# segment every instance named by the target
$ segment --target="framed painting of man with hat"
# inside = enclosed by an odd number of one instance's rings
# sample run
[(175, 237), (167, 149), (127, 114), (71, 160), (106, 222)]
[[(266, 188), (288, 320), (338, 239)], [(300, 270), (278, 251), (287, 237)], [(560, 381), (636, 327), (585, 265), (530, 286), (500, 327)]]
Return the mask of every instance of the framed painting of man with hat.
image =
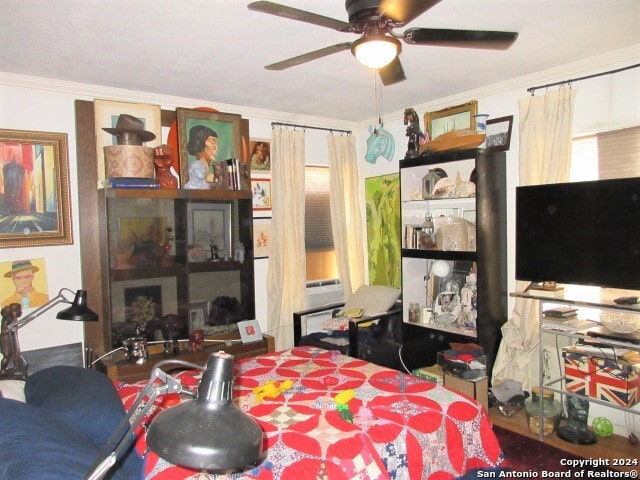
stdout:
[[(236, 175), (226, 169), (245, 166), (241, 161), (237, 164), (232, 163), (232, 159), (242, 160), (242, 117), (237, 114), (214, 112), (183, 108), (176, 108), (177, 118), (181, 184), (186, 184), (189, 179), (189, 167), (194, 162), (202, 162), (206, 169), (205, 179), (211, 188), (222, 189), (230, 188), (232, 183), (227, 180), (228, 175)], [(241, 171), (241, 186), (247, 172)]]
[(0, 306), (3, 308), (13, 303), (19, 303), (23, 309), (40, 307), (45, 304), (49, 299), (46, 277), (46, 268), (44, 259), (39, 258), (35, 259), (24, 259), (0, 263)]
[(67, 136), (63, 133), (24, 131), (0, 129), (0, 247), (43, 246), (69, 244), (73, 243), (70, 207)]
[(142, 145), (153, 148), (162, 144), (161, 125), (161, 107), (158, 105), (113, 101), (101, 99), (95, 99), (94, 104), (94, 110), (96, 133), (96, 147), (98, 175), (98, 181), (105, 179), (105, 160), (104, 147), (114, 145)]

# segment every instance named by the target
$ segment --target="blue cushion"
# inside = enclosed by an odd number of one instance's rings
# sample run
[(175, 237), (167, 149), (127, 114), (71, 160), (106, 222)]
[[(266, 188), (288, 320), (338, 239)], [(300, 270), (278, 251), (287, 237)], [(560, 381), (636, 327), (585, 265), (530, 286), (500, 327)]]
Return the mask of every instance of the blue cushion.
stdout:
[[(17, 401), (0, 398), (0, 424), (2, 428), (0, 435), (0, 478), (16, 480), (64, 480), (83, 479), (98, 457), (99, 449), (86, 436), (62, 422), (53, 415), (39, 408)], [(142, 476), (139, 469), (136, 476), (120, 471), (114, 471), (107, 477), (116, 480), (138, 479)]]
[[(94, 446), (101, 447), (105, 446), (119, 423), (124, 417), (126, 412), (111, 380), (103, 373), (78, 367), (68, 366), (54, 366), (39, 371), (28, 377), (25, 387), (25, 396), (28, 404), (55, 416), (59, 420), (86, 436)], [(118, 467), (131, 478), (140, 478), (143, 462), (132, 445), (118, 463)]]
[(39, 371), (28, 377), (25, 387), (25, 397), (28, 404), (40, 407), (54, 414), (59, 418), (83, 433), (92, 440), (95, 445), (105, 445), (125, 413), (123, 405), (110, 379), (105, 375), (99, 372), (78, 367), (66, 366), (53, 366)]

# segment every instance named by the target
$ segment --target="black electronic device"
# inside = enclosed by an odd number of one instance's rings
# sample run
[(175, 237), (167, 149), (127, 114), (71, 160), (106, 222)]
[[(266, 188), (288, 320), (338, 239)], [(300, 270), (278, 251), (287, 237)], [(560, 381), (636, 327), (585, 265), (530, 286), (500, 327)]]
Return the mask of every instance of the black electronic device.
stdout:
[(640, 177), (618, 179), (516, 187), (516, 279), (535, 282), (550, 281), (565, 284), (589, 285), (634, 290), (640, 290), (640, 238), (638, 227), (640, 223)]
[(628, 333), (623, 333), (613, 332), (609, 330), (603, 326), (598, 326), (587, 329), (587, 334), (589, 337), (606, 339), (635, 344), (640, 344), (640, 331), (636, 331)]
[(640, 302), (640, 297), (634, 296), (624, 296), (616, 298), (615, 297), (614, 301), (616, 304), (627, 305), (632, 305), (639, 304)]

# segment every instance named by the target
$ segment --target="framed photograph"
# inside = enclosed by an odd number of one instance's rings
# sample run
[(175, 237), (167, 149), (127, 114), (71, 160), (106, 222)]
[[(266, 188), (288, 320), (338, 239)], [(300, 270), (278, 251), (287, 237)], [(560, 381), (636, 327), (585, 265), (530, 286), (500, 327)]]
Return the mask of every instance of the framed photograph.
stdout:
[(254, 171), (270, 171), (270, 140), (266, 139), (251, 139), (249, 145), (250, 152), (251, 170)]
[(271, 231), (271, 218), (259, 218), (253, 220), (253, 246), (254, 258), (267, 258), (269, 255), (269, 250)]
[(267, 177), (252, 177), (251, 181), (252, 199), (252, 203), (255, 217), (255, 212), (262, 212), (263, 216), (271, 216), (268, 214), (271, 210), (271, 179)]
[(60, 133), (0, 129), (0, 166), (2, 170), (2, 183), (3, 201), (0, 205), (0, 244), (2, 248), (15, 247), (60, 245), (73, 243), (70, 203), (67, 134)]
[[(189, 179), (189, 167), (192, 162), (199, 161), (205, 164), (207, 173), (205, 178), (212, 188), (223, 182), (221, 167), (215, 170), (214, 169), (218, 162), (233, 159), (242, 159), (242, 120), (240, 115), (227, 113), (202, 111), (193, 109), (177, 108), (177, 121), (180, 167), (180, 183), (184, 186)], [(226, 189), (227, 183), (224, 183)]]
[(105, 178), (105, 167), (104, 146), (117, 145), (117, 140), (114, 135), (103, 130), (103, 128), (115, 128), (119, 115), (124, 114), (132, 115), (139, 119), (143, 122), (145, 130), (153, 133), (157, 136), (154, 140), (144, 143), (145, 146), (152, 147), (158, 146), (162, 144), (161, 117), (161, 107), (157, 105), (96, 99), (94, 102), (94, 111), (96, 135), (97, 172), (99, 181)]
[(486, 133), (486, 149), (493, 151), (509, 151), (511, 134), (512, 131), (513, 115), (487, 120)]
[(188, 225), (188, 236), (187, 240), (189, 245), (199, 245), (206, 249), (208, 248), (212, 250), (215, 248), (220, 260), (231, 257), (232, 242), (231, 221), (231, 203), (190, 203), (187, 205)]
[(204, 329), (208, 315), (208, 302), (198, 302), (190, 304), (189, 311), (189, 332), (199, 329)]
[(260, 326), (258, 320), (250, 320), (242, 321), (238, 322), (238, 326), (242, 342), (242, 343), (246, 343), (258, 341), (262, 340), (262, 335)]
[(474, 124), (473, 120), (473, 116), (477, 114), (477, 102), (475, 100), (464, 104), (446, 108), (435, 112), (428, 112), (424, 114), (424, 122), (425, 128), (431, 140), (435, 140), (439, 136), (445, 133), (452, 131), (468, 129), (473, 129)]
[(155, 319), (159, 319), (162, 315), (162, 285), (150, 285), (148, 286), (124, 288), (125, 312), (125, 322), (142, 326)]

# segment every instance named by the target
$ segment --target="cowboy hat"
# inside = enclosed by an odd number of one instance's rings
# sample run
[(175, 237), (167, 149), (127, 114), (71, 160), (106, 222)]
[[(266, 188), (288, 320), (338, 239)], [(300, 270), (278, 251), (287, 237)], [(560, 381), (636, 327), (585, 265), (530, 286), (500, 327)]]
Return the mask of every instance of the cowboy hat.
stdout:
[[(144, 126), (143, 121), (132, 115), (126, 114), (120, 114), (114, 128), (103, 128), (104, 131), (118, 136), (118, 144), (140, 144), (144, 142), (150, 141), (156, 138), (155, 134), (149, 131), (144, 130)], [(121, 134), (130, 134), (128, 135), (122, 135), (122, 137), (133, 140), (126, 143), (124, 142), (120, 143)], [(139, 141), (139, 143), (135, 143), (135, 139)]]
[(34, 273), (39, 272), (39, 267), (32, 265), (31, 261), (27, 260), (22, 260), (20, 261), (16, 261), (12, 263), (12, 267), (10, 271), (6, 272), (4, 276), (10, 278), (21, 271), (30, 270)]

